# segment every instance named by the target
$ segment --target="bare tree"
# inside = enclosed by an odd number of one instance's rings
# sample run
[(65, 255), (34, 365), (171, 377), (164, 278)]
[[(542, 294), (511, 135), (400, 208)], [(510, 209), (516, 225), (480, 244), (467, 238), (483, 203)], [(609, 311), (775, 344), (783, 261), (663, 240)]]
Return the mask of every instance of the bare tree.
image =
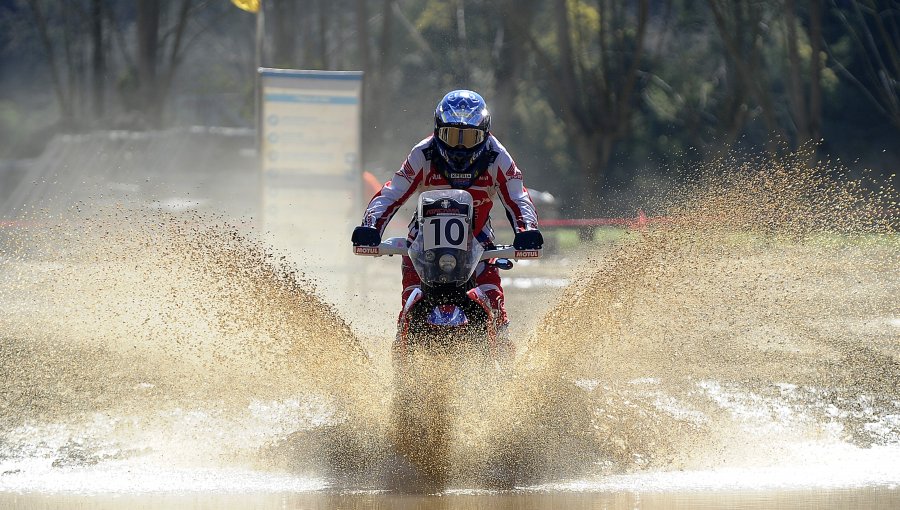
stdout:
[(465, 0), (455, 0), (456, 42), (457, 51), (455, 53), (456, 64), (453, 68), (454, 72), (454, 78), (457, 83), (469, 83), (471, 75), (468, 44), (468, 37), (465, 18)]
[(535, 0), (500, 0), (494, 3), (500, 21), (499, 46), (496, 56), (495, 71), (495, 97), (491, 100), (495, 113), (494, 130), (502, 135), (509, 132), (514, 120), (514, 104), (519, 94), (523, 73), (527, 66), (528, 34), (531, 30), (535, 11)]
[(355, 0), (355, 19), (357, 35), (357, 49), (359, 57), (359, 65), (365, 76), (371, 71), (370, 44), (369, 37), (367, 0)]
[[(731, 113), (725, 116), (734, 119), (729, 129), (726, 144), (731, 145), (742, 129), (747, 117), (740, 112), (750, 109), (743, 101), (746, 96), (752, 97), (759, 109), (767, 129), (772, 135), (780, 135), (782, 130), (777, 120), (774, 102), (766, 74), (762, 50), (764, 2), (757, 1), (731, 2), (724, 0), (707, 0), (721, 38), (725, 46), (730, 68), (734, 70), (735, 90), (732, 100)], [(774, 143), (774, 136), (770, 140)]]
[(388, 80), (393, 62), (394, 22), (394, 8), (397, 0), (383, 0), (381, 11), (381, 27), (377, 51), (378, 61), (377, 74), (374, 75), (371, 90), (374, 100), (370, 101), (373, 124), (376, 128), (379, 135), (375, 143), (379, 145), (385, 141), (388, 131), (383, 129), (384, 119), (388, 118), (390, 103), (383, 98), (387, 95), (389, 82)]
[(855, 85), (877, 110), (887, 117), (895, 127), (900, 128), (900, 1), (894, 0), (879, 2), (872, 0), (851, 0), (849, 10), (841, 8), (832, 0), (833, 10), (851, 36), (855, 45), (863, 51), (857, 53), (862, 60), (862, 70), (854, 74), (837, 57), (832, 48), (828, 48), (829, 54), (839, 73)]
[[(69, 79), (64, 83), (62, 75), (59, 70), (59, 64), (57, 60), (57, 49), (50, 33), (50, 29), (45, 9), (40, 0), (28, 0), (28, 4), (32, 13), (37, 31), (43, 47), (46, 54), (54, 90), (60, 110), (63, 124), (70, 124), (74, 118), (73, 96), (74, 92), (70, 86), (73, 80)], [(63, 66), (69, 66), (69, 61), (64, 59)], [(68, 34), (64, 37), (68, 40)]]
[(809, 0), (810, 14), (810, 30), (811, 52), (812, 58), (810, 71), (809, 128), (811, 139), (817, 140), (821, 137), (822, 117), (822, 71), (823, 65), (822, 61), (823, 47), (823, 0)]
[(369, 102), (372, 97), (372, 86), (373, 78), (371, 75), (372, 70), (370, 45), (369, 18), (367, 0), (355, 0), (355, 15), (357, 47), (359, 63), (359, 67), (363, 72), (364, 77), (363, 82), (362, 97), (363, 117), (362, 121), (364, 126), (368, 127), (374, 124), (373, 110), (370, 105)]
[(104, 25), (103, 21), (104, 17), (103, 0), (91, 0), (91, 33), (92, 55), (92, 91), (93, 109), (95, 118), (99, 119), (103, 117), (105, 113), (105, 98), (106, 64), (104, 40)]
[(296, 56), (297, 32), (297, 2), (293, 0), (273, 0), (271, 4), (273, 25), (273, 63), (276, 67), (289, 68), (296, 68), (300, 66)]
[(580, 204), (584, 213), (596, 212), (597, 204), (616, 142), (624, 138), (629, 132), (639, 67), (642, 58), (649, 15), (649, 1), (598, 0), (596, 6), (599, 20), (595, 33), (587, 33), (584, 26), (578, 26), (573, 29), (569, 4), (566, 0), (555, 0), (553, 7), (556, 41), (559, 54), (555, 59), (529, 34), (529, 42), (537, 57), (550, 91), (547, 98), (563, 120), (566, 132), (574, 147), (582, 177)]
[(173, 41), (169, 49), (168, 67), (165, 71), (161, 89), (161, 95), (163, 100), (168, 96), (177, 69), (180, 65), (183, 58), (185, 43), (186, 28), (192, 12), (192, 0), (181, 0), (177, 15), (176, 22), (172, 32)]
[(317, 46), (318, 52), (318, 67), (325, 70), (330, 69), (331, 60), (328, 48), (328, 30), (331, 23), (332, 14), (331, 9), (334, 0), (318, 0), (316, 5), (317, 9), (317, 24), (318, 28), (317, 32), (318, 36)]
[[(187, 49), (209, 26), (199, 28), (191, 33), (192, 38), (188, 40), (188, 23), (193, 15), (207, 6), (209, 0), (196, 3), (192, 0), (165, 2), (161, 0), (139, 0), (137, 4), (136, 29), (136, 58), (132, 59), (126, 55), (125, 60), (129, 63), (131, 75), (136, 78), (136, 87), (123, 93), (133, 96), (126, 102), (143, 115), (144, 120), (154, 127), (158, 127), (162, 122), (164, 106), (170, 92), (173, 81)], [(164, 26), (163, 19), (174, 19), (174, 23)], [(169, 10), (175, 4), (174, 15), (170, 15)]]
[(389, 76), (393, 72), (394, 58), (393, 52), (395, 23), (395, 17), (403, 18), (402, 12), (398, 12), (397, 0), (382, 0), (380, 8), (374, 9), (374, 13), (370, 12), (368, 0), (355, 0), (354, 10), (356, 31), (356, 47), (358, 52), (359, 66), (364, 73), (363, 92), (363, 124), (369, 132), (383, 134), (364, 138), (366, 145), (363, 150), (369, 155), (367, 159), (376, 160), (383, 156), (377, 153), (377, 148), (382, 147), (387, 131), (383, 129), (382, 119), (388, 116), (389, 102), (382, 99), (389, 93)]
[(797, 21), (797, 5), (795, 0), (786, 0), (783, 7), (787, 34), (788, 65), (786, 70), (789, 80), (789, 104), (798, 144), (803, 144), (809, 141), (818, 139), (821, 123), (821, 29), (822, 25), (820, 0), (810, 0), (810, 30), (809, 35), (811, 48), (808, 74), (801, 60), (799, 48), (800, 30)]
[(139, 109), (154, 116), (158, 120), (158, 113), (152, 112), (159, 112), (158, 103), (159, 92), (157, 80), (157, 57), (160, 10), (160, 0), (139, 0), (137, 4), (136, 32), (137, 36), (137, 65), (138, 89), (137, 104)]

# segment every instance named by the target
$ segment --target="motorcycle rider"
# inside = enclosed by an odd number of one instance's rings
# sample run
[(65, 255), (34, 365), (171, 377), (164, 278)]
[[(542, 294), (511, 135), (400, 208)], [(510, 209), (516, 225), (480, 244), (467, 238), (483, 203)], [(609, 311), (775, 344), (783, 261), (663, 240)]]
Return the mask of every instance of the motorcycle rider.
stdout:
[[(482, 96), (471, 90), (455, 90), (446, 94), (436, 107), (434, 115), (434, 132), (415, 146), (402, 166), (371, 200), (366, 209), (362, 224), (354, 229), (351, 240), (354, 246), (375, 246), (379, 244), (385, 227), (399, 208), (418, 190), (465, 189), (472, 195), (475, 210), (473, 231), (477, 240), (488, 248), (492, 247), (494, 238), (489, 216), (494, 198), (499, 196), (515, 234), (514, 247), (521, 250), (542, 248), (543, 239), (538, 227), (538, 217), (533, 203), (523, 182), (523, 175), (507, 151), (490, 131), (491, 116)], [(489, 299), (502, 330), (508, 325), (499, 272), (495, 266), (481, 262), (475, 270), (475, 283)], [(402, 303), (422, 284), (409, 257), (404, 255), (402, 265), (403, 286)], [(411, 224), (408, 238), (411, 242), (416, 237), (418, 226), (416, 221)]]

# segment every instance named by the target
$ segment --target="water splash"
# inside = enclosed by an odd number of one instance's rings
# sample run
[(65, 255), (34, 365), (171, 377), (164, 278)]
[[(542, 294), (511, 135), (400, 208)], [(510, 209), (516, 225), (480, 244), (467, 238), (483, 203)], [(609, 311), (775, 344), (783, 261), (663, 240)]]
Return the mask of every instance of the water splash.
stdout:
[[(814, 437), (860, 445), (900, 443), (900, 429), (893, 425), (898, 397), (898, 330), (888, 325), (900, 312), (900, 242), (895, 191), (886, 187), (872, 191), (824, 165), (808, 165), (809, 153), (783, 158), (725, 158), (699, 170), (696, 180), (664, 197), (665, 223), (631, 232), (610, 257), (590, 262), (540, 325), (519, 372), (529, 382), (510, 389), (516, 401), (539, 399), (531, 408), (527, 438), (558, 437), (577, 445), (566, 455), (571, 465), (604, 467), (606, 472), (636, 469), (705, 468), (759, 462), (780, 462), (784, 445)], [(778, 389), (787, 384), (802, 388), (786, 404)], [(721, 385), (736, 386), (742, 398), (724, 398)], [(596, 381), (595, 385), (575, 392), (572, 381)], [(740, 406), (762, 415), (750, 420)], [(537, 413), (549, 402), (552, 413)], [(775, 392), (775, 408), (766, 403)], [(540, 464), (560, 469), (545, 459)]]
[[(108, 459), (100, 450), (136, 451), (141, 455), (156, 454), (161, 462), (258, 461), (258, 448), (286, 433), (313, 426), (329, 415), (364, 420), (364, 426), (378, 428), (384, 419), (377, 414), (378, 390), (383, 384), (343, 320), (315, 295), (314, 285), (232, 227), (225, 227), (199, 215), (150, 214), (118, 209), (88, 216), (79, 216), (20, 230), (7, 238), (0, 275), (0, 301), (5, 309), (0, 324), (4, 381), (3, 428), (25, 436), (36, 427), (59, 426), (62, 439), (54, 452), (44, 452), (50, 463), (89, 464)], [(104, 427), (96, 426), (96, 416), (110, 417)], [(49, 443), (39, 434), (30, 441)]]
[(556, 480), (649, 471), (780, 465), (801, 458), (796, 446), (816, 442), (862, 448), (900, 444), (898, 338), (900, 263), (896, 193), (889, 189), (873, 192), (800, 155), (784, 159), (724, 159), (700, 170), (698, 179), (658, 200), (668, 221), (630, 232), (605, 256), (592, 257), (506, 367), (436, 354), (416, 362), (412, 381), (431, 397), (440, 396), (442, 412), (428, 416), (429, 405), (409, 405), (422, 424), (447, 432), (439, 447), (422, 446), (401, 433), (392, 403), (396, 388), (393, 368), (383, 354), (367, 352), (338, 311), (318, 298), (313, 282), (239, 229), (208, 215), (108, 209), (29, 218), (30, 225), (6, 234), (0, 264), (0, 368), (3, 372), (0, 445), (1, 485), (32, 474), (118, 465), (283, 470), (308, 475), (309, 487), (341, 483), (383, 486), (392, 478), (404, 488), (406, 470), (427, 467), (442, 487), (520, 486)]

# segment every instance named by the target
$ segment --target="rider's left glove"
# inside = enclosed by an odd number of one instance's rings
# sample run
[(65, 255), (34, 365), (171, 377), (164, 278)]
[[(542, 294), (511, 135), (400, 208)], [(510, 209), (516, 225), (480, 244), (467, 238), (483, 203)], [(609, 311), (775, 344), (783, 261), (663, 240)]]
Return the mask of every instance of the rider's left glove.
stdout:
[(523, 250), (542, 249), (543, 239), (541, 232), (536, 229), (528, 230), (516, 233), (513, 244), (514, 248), (518, 250)]
[(376, 228), (365, 226), (357, 226), (353, 231), (351, 239), (354, 246), (378, 246), (381, 242), (381, 237), (380, 232)]

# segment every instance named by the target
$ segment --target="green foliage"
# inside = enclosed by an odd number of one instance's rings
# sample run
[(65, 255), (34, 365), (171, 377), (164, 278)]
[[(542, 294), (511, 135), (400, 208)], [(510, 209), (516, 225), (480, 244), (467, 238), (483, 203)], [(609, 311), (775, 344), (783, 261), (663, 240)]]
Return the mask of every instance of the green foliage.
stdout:
[[(744, 2), (671, 0), (650, 3), (644, 40), (637, 26), (639, 1), (626, 0), (486, 0), (362, 1), (336, 0), (329, 2), (304, 2), (288, 21), (296, 68), (358, 69), (368, 53), (365, 154), (368, 168), (393, 171), (413, 144), (429, 133), (432, 107), (448, 89), (464, 87), (480, 90), (495, 109), (496, 132), (527, 172), (528, 185), (562, 196), (563, 208), (572, 205), (571, 198), (589, 188), (587, 167), (605, 166), (605, 183), (596, 202), (604, 202), (662, 178), (676, 177), (678, 168), (736, 147), (767, 148), (776, 136), (799, 144), (795, 99), (791, 99), (791, 72), (787, 2), (762, 0)], [(51, 62), (29, 1), (6, 3), (0, 14), (0, 156), (14, 156), (19, 143), (53, 122), (18, 105), (20, 88), (43, 98), (71, 97), (77, 128), (116, 126), (118, 117), (138, 108), (143, 93), (136, 57), (136, 7), (105, 0), (106, 119), (93, 119), (90, 105), (90, 3), (83, 0), (65, 3), (35, 0), (47, 20), (46, 35), (56, 57)], [(825, 138), (819, 156), (880, 163), (886, 174), (900, 166), (900, 130), (863, 92), (876, 90), (868, 70), (874, 61), (861, 33), (876, 32), (877, 12), (890, 28), (899, 20), (893, 10), (874, 11), (855, 1), (823, 4), (821, 52), (813, 55), (813, 2), (796, 0), (796, 38), (800, 83), (807, 99), (812, 85), (811, 64), (821, 62), (822, 116), (818, 136)], [(220, 108), (233, 112), (222, 117), (252, 125), (254, 17), (224, 2), (193, 2), (179, 58), (172, 59), (179, 2), (163, 2), (156, 71), (173, 76), (163, 120), (203, 123), (201, 112), (172, 111), (187, 96), (231, 97)], [(604, 140), (613, 141), (608, 161), (585, 156), (584, 142), (599, 144)], [(265, 66), (274, 63), (275, 22), (270, 15)], [(638, 56), (633, 93), (625, 94), (632, 54)], [(363, 4), (367, 40), (358, 40), (357, 7)], [(559, 6), (565, 7), (570, 33), (559, 37)], [(735, 58), (726, 40), (740, 32), (740, 58)], [(60, 72), (63, 95), (54, 94), (51, 66)], [(560, 40), (571, 41), (572, 62), (564, 64)], [(561, 93), (564, 75), (571, 72), (575, 92)], [(713, 7), (720, 8), (727, 27), (719, 28)], [(750, 66), (749, 76), (739, 73), (740, 63)], [(885, 56), (898, 49), (881, 44)]]
[(455, 30), (456, 2), (443, 0), (428, 0), (423, 9), (416, 18), (415, 27), (422, 32), (431, 32), (441, 34), (451, 33)]

